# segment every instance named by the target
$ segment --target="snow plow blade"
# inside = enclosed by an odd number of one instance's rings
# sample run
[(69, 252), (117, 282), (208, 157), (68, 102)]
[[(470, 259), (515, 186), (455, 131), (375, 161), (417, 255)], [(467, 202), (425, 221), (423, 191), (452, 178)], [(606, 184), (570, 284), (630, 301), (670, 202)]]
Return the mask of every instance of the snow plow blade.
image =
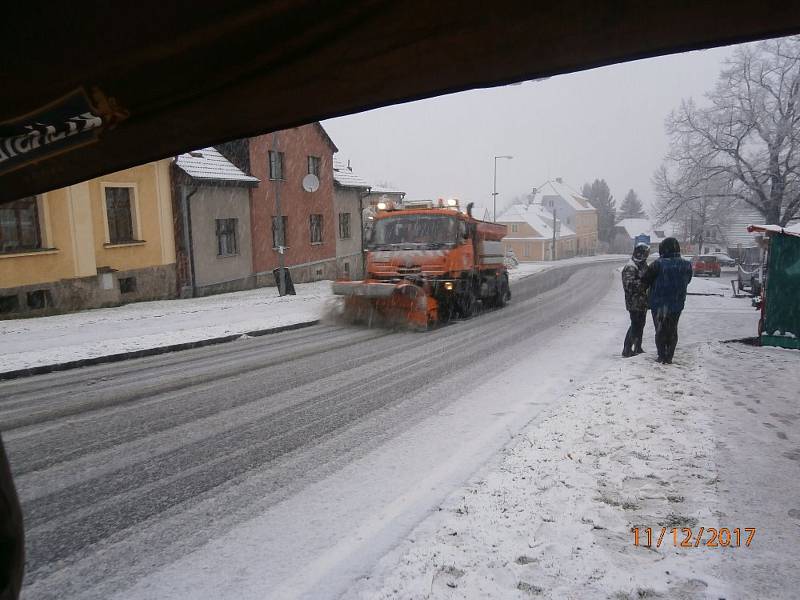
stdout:
[(417, 329), (427, 329), (438, 321), (438, 303), (421, 287), (410, 282), (390, 283), (375, 281), (364, 281), (358, 282), (338, 281), (333, 283), (333, 294), (344, 297), (344, 316), (349, 321), (371, 325), (408, 326)]

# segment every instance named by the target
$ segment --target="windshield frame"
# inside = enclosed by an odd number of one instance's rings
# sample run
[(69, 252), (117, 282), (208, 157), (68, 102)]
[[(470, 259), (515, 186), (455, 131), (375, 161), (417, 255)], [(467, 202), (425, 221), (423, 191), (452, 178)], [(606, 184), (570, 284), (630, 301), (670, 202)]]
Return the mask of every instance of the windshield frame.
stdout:
[[(375, 219), (371, 225), (365, 247), (369, 250), (387, 251), (385, 250), (430, 249), (452, 248), (456, 246), (460, 239), (460, 229), (458, 224), (461, 220), (457, 216), (438, 213), (429, 214), (411, 213), (400, 213)], [(387, 226), (404, 222), (408, 225), (417, 227), (434, 221), (439, 222), (448, 221), (450, 231), (443, 235), (438, 235), (441, 231), (426, 236), (424, 231), (416, 231), (413, 239), (401, 240), (396, 237), (386, 238), (382, 241), (375, 240)]]

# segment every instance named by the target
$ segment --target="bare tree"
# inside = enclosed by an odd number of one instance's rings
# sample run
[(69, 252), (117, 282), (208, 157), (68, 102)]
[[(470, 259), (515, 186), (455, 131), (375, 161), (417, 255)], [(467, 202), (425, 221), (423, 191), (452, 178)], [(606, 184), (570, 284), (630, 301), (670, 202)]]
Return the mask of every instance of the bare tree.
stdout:
[[(665, 124), (672, 146), (664, 164), (653, 178), (658, 191), (660, 208), (667, 213), (679, 211), (681, 204), (713, 199), (745, 202), (760, 212), (768, 223), (784, 225), (800, 213), (800, 109), (796, 106), (800, 98), (800, 35), (739, 46), (725, 63), (716, 86), (706, 97), (711, 103), (701, 108), (691, 100), (684, 100), (679, 109), (671, 113)], [(659, 221), (668, 220), (661, 213)]]

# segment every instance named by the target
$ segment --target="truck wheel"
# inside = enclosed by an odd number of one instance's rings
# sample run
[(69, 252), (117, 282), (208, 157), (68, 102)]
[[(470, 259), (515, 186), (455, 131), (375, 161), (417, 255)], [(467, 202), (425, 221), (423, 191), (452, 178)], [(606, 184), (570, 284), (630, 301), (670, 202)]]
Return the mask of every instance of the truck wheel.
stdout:
[(459, 297), (457, 303), (458, 313), (461, 318), (467, 319), (473, 316), (475, 312), (477, 302), (473, 287), (467, 285), (467, 289), (462, 292)]
[(442, 299), (439, 302), (438, 319), (440, 323), (444, 324), (450, 321), (453, 315), (454, 311), (454, 302)]
[(507, 275), (503, 275), (499, 283), (497, 291), (493, 302), (494, 306), (501, 308), (505, 306), (507, 302), (510, 297), (510, 291), (509, 286), (508, 279)]

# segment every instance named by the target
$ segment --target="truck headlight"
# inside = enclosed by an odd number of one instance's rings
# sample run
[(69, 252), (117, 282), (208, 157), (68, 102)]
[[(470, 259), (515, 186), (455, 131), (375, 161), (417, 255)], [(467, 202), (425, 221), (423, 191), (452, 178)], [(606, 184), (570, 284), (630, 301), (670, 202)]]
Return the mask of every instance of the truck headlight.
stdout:
[(453, 283), (449, 281), (444, 283), (444, 289), (448, 291), (452, 291), (453, 289)]

